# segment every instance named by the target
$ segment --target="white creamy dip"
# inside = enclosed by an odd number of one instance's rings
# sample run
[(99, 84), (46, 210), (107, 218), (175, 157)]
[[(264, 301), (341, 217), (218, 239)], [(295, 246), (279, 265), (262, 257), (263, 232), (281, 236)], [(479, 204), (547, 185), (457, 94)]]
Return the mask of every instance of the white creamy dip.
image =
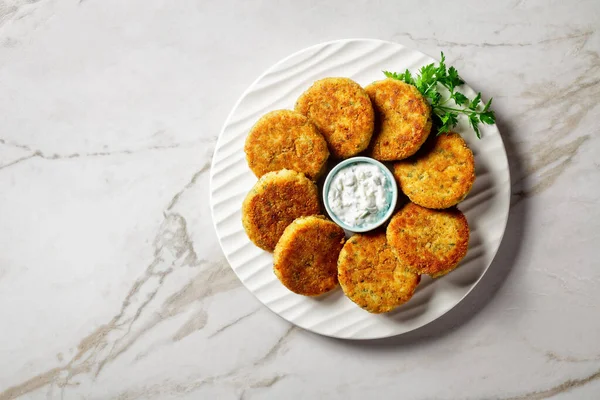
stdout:
[(375, 223), (383, 216), (390, 206), (390, 184), (386, 175), (378, 166), (364, 162), (349, 165), (337, 172), (331, 181), (328, 192), (328, 202), (331, 210), (337, 218), (349, 226), (358, 227)]

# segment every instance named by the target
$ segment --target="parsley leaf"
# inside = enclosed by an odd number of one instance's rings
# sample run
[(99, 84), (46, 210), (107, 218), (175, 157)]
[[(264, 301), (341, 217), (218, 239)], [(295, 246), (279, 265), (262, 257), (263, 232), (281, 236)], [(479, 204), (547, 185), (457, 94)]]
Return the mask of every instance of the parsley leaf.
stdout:
[[(495, 113), (490, 109), (492, 101), (491, 97), (481, 111), (481, 92), (472, 99), (455, 90), (465, 83), (460, 77), (457, 70), (453, 66), (447, 67), (445, 57), (442, 51), (440, 61), (437, 65), (431, 64), (421, 67), (414, 77), (408, 69), (403, 73), (398, 73), (383, 71), (386, 77), (402, 81), (415, 86), (431, 105), (438, 130), (438, 134), (449, 132), (457, 125), (459, 114), (467, 117), (470, 125), (476, 133), (477, 137), (481, 138), (479, 124), (495, 124)], [(446, 105), (451, 99), (457, 107), (453, 107)]]
[(387, 71), (383, 71), (386, 77), (398, 80), (403, 80), (402, 78), (402, 74), (400, 74), (393, 72)]
[(447, 80), (448, 86), (452, 87), (453, 88), (460, 86), (465, 82), (459, 77), (458, 72), (454, 67), (450, 67), (448, 70), (448, 75)]
[(451, 98), (454, 100), (457, 105), (463, 105), (469, 103), (469, 99), (463, 94), (459, 92), (455, 92), (451, 94)]
[(458, 114), (453, 112), (447, 112), (439, 116), (439, 117), (441, 124), (438, 129), (438, 134), (450, 132), (451, 128), (457, 124), (458, 120)]
[(412, 76), (409, 70), (407, 68), (403, 76), (403, 79), (405, 83), (414, 85), (414, 81)]
[(479, 117), (481, 121), (482, 122), (486, 124), (490, 125), (495, 123), (495, 115), (493, 111), (489, 111), (485, 112), (482, 112)]
[(479, 91), (476, 96), (470, 103), (468, 107), (468, 108), (472, 110), (476, 110), (481, 100), (481, 94)]
[(383, 71), (383, 72), (386, 77), (402, 81), (408, 84), (415, 85), (415, 83), (411, 74), (409, 70), (408, 69), (403, 73), (398, 73), (387, 71)]
[(493, 98), (490, 98), (488, 102), (486, 103), (484, 107), (483, 112), (487, 112), (489, 109), (491, 105)]

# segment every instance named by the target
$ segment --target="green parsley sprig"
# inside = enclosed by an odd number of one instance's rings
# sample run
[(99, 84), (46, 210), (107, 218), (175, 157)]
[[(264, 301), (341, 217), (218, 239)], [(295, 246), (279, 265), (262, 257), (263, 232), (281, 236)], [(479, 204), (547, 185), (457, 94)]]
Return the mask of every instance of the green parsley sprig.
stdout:
[[(396, 79), (415, 86), (431, 104), (438, 130), (438, 135), (449, 131), (458, 124), (458, 115), (463, 114), (467, 116), (470, 125), (474, 130), (478, 138), (482, 138), (478, 127), (480, 123), (489, 124), (495, 124), (495, 112), (490, 109), (492, 98), (482, 106), (481, 101), (481, 92), (477, 94), (472, 100), (456, 89), (464, 84), (457, 71), (453, 66), (446, 68), (445, 57), (442, 51), (440, 61), (437, 66), (433, 63), (422, 67), (414, 77), (408, 69), (403, 73), (398, 73), (383, 71), (386, 77)], [(440, 90), (444, 92), (443, 87), (450, 94), (441, 95)], [(451, 100), (455, 103), (455, 107), (447, 103)]]

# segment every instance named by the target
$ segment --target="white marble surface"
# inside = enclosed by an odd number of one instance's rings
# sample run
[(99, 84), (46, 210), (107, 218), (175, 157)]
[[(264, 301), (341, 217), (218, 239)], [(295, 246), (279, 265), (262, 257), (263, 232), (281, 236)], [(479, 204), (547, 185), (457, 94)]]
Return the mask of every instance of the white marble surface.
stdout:
[[(419, 399), (600, 399), (600, 265), (597, 254), (600, 237), (600, 174), (598, 128), (600, 92), (600, 2), (592, 1), (357, 2), (137, 0), (0, 0), (0, 367), (0, 399), (334, 399), (396, 398)], [(368, 37), (396, 41), (436, 56), (441, 49), (473, 87), (493, 97), (513, 176), (513, 203), (506, 235), (497, 257), (481, 284), (454, 310), (424, 328), (396, 338), (370, 342), (335, 341), (294, 328), (262, 306), (238, 281), (225, 261), (215, 237), (208, 202), (208, 170), (219, 129), (238, 96), (263, 70), (289, 53), (315, 43), (345, 37)]]

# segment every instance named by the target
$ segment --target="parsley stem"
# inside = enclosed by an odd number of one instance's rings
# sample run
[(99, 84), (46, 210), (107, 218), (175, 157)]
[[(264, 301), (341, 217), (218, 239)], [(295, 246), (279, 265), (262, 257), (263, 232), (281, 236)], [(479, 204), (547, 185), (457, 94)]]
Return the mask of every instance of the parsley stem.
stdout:
[(435, 106), (437, 107), (441, 107), (448, 102), (451, 98), (452, 97), (448, 97), (448, 98), (443, 101), (443, 102), (438, 105)]
[(482, 114), (482, 112), (477, 111), (469, 109), (460, 109), (449, 107), (447, 107), (442, 105), (438, 105), (433, 108), (438, 108), (443, 110), (446, 111), (454, 111), (466, 114), (474, 113), (478, 114)]

